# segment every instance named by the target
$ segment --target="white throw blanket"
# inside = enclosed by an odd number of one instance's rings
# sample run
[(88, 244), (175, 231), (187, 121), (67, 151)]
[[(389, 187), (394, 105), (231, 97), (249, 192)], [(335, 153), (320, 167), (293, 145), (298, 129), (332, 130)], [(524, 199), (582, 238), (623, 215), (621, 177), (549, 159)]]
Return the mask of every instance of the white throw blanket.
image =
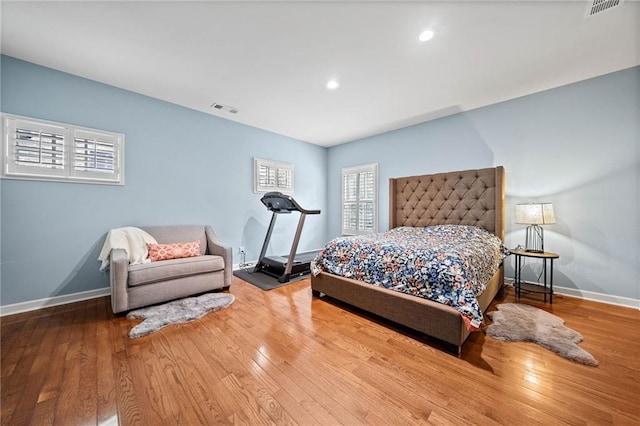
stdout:
[(127, 253), (130, 265), (132, 265), (149, 262), (147, 243), (157, 244), (155, 238), (141, 229), (133, 227), (125, 227), (110, 230), (106, 238), (98, 260), (102, 262), (100, 270), (105, 270), (109, 265), (111, 250), (116, 249), (124, 249)]

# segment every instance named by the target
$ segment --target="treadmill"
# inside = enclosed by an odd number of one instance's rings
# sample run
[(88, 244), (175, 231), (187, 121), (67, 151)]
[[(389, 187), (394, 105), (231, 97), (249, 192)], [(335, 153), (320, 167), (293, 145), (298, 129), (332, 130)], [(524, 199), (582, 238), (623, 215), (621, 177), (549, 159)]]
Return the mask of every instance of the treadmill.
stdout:
[[(310, 266), (311, 262), (319, 251), (314, 251), (301, 253), (297, 253), (297, 248), (306, 216), (311, 215), (320, 214), (321, 210), (308, 210), (303, 208), (290, 196), (277, 192), (268, 192), (261, 198), (261, 202), (273, 213), (267, 233), (261, 251), (258, 261), (252, 272), (261, 272), (276, 278), (281, 283), (289, 282), (291, 278), (304, 275), (310, 273)], [(281, 256), (265, 256), (278, 214), (290, 214), (295, 211), (300, 213), (300, 217), (298, 223), (297, 228), (290, 252), (287, 257)]]

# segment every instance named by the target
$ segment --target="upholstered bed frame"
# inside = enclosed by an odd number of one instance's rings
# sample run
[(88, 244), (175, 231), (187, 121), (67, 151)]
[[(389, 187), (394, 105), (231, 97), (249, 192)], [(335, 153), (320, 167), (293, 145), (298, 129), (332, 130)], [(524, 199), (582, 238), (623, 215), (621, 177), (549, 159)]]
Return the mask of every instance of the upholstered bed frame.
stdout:
[[(444, 224), (458, 224), (479, 226), (493, 233), (504, 241), (504, 167), (497, 167), (475, 170), (471, 170), (389, 179), (389, 229), (405, 225), (420, 227)], [(314, 296), (326, 295), (384, 318), (426, 334), (456, 347), (458, 354), (469, 333), (459, 312), (449, 306), (355, 280), (323, 272), (311, 278), (311, 285)], [(504, 271), (502, 265), (489, 282), (485, 292), (477, 298), (481, 308), (484, 312), (504, 283)]]

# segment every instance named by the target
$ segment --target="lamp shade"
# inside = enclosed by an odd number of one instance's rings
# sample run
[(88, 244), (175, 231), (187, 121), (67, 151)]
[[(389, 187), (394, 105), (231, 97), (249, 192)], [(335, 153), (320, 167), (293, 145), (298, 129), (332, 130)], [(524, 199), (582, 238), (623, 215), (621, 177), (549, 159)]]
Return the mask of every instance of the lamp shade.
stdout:
[(516, 223), (521, 224), (534, 225), (551, 224), (555, 224), (555, 217), (552, 203), (532, 203), (528, 204), (516, 204)]

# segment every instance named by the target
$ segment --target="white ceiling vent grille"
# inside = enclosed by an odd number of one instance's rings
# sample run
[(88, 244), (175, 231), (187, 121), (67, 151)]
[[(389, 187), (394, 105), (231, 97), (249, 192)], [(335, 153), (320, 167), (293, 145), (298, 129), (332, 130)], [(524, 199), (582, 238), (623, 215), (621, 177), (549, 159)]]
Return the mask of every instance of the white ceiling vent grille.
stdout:
[(589, 4), (585, 14), (585, 18), (590, 17), (620, 6), (624, 3), (625, 0), (589, 0)]
[(224, 111), (232, 114), (236, 114), (240, 111), (238, 109), (227, 105), (221, 104), (215, 102), (210, 105), (210, 107), (220, 111)]

